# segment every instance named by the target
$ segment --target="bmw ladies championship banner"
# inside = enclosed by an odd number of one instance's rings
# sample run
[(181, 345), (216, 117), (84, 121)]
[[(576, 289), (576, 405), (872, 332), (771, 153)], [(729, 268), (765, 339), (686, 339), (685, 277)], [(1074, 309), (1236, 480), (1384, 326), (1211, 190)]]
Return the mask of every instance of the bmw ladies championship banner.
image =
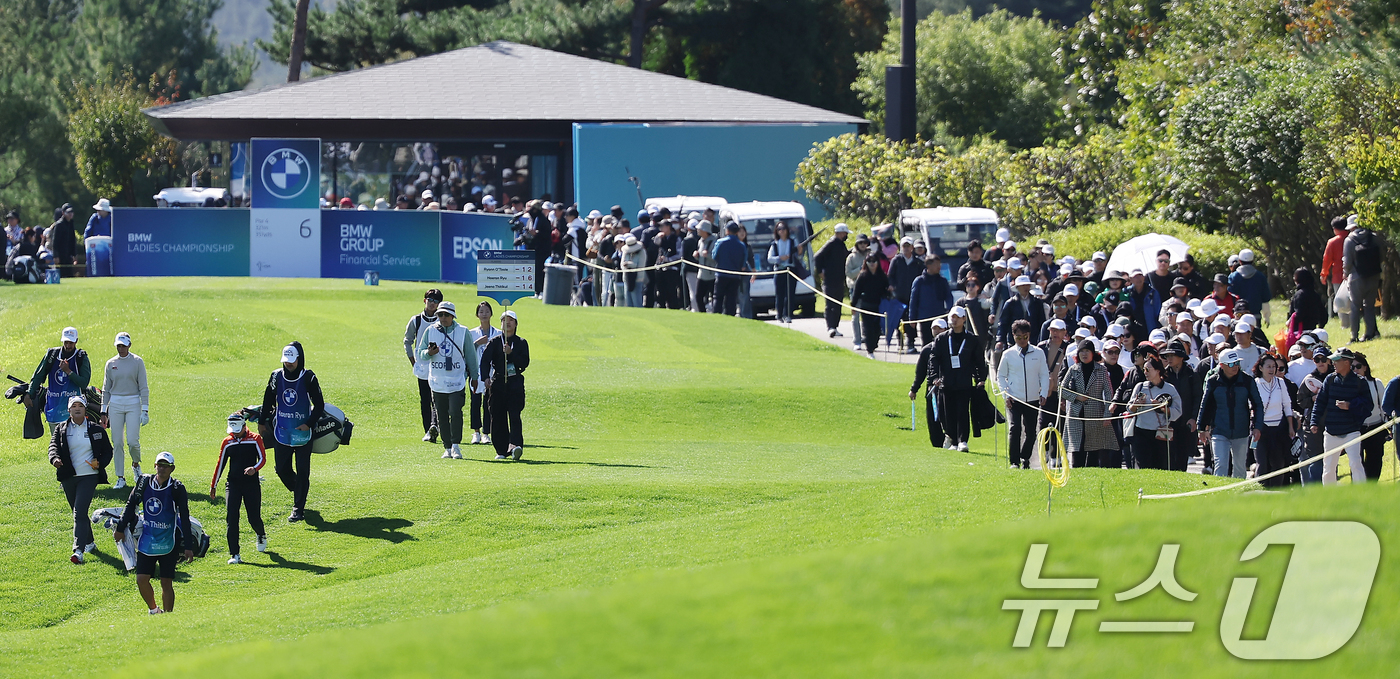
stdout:
[(115, 276), (249, 276), (249, 210), (233, 208), (115, 208), (113, 212), (112, 269)]
[(250, 142), (251, 219), (250, 232), (250, 274), (254, 276), (295, 277), (321, 277), (321, 222), (319, 200), (321, 144), (319, 139), (255, 139)]
[(379, 279), (394, 280), (436, 281), (440, 273), (440, 262), (438, 246), (440, 213), (427, 211), (387, 211), (323, 210), (321, 214), (321, 276), (328, 278), (362, 278), (366, 271), (377, 271)]

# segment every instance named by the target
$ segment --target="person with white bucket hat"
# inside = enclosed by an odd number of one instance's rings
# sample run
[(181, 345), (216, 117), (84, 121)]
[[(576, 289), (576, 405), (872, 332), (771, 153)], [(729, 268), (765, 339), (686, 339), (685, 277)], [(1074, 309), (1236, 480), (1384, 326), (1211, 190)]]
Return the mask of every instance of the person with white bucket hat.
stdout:
[(141, 476), (141, 457), (140, 428), (149, 423), (149, 388), (146, 369), (143, 359), (130, 351), (132, 340), (128, 332), (118, 332), (113, 343), (118, 354), (105, 363), (102, 396), (102, 425), (111, 429), (116, 475), (114, 489), (125, 488), (125, 453), (129, 448), (134, 479)]
[(84, 239), (96, 236), (105, 236), (110, 237), (112, 233), (112, 207), (109, 199), (101, 198), (92, 207), (94, 213), (90, 216), (83, 233)]

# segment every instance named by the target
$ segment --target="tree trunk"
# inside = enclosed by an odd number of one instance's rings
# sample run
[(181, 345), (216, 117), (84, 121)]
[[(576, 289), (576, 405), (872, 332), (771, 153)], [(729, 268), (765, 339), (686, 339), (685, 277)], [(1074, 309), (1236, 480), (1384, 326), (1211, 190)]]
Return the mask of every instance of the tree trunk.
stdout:
[(294, 82), (299, 81), (304, 53), (308, 13), (310, 0), (297, 0), (294, 28), (289, 60), (288, 82)]

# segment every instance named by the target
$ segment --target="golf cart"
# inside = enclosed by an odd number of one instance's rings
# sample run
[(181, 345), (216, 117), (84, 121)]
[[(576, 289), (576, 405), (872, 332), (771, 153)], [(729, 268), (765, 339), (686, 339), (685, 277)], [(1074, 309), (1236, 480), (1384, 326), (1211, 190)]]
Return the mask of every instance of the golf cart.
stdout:
[(163, 189), (153, 197), (158, 207), (211, 207), (217, 204), (225, 206), (230, 205), (230, 195), (228, 190), (223, 188), (197, 187), (172, 187)]
[(941, 207), (902, 210), (900, 214), (901, 234), (923, 240), (928, 251), (938, 253), (943, 263), (943, 275), (951, 281), (963, 263), (967, 261), (966, 246), (973, 238), (986, 243), (993, 238), (998, 227), (998, 216), (994, 210), (982, 208), (939, 206)]
[[(772, 266), (767, 263), (767, 251), (773, 239), (774, 227), (780, 220), (788, 225), (791, 238), (798, 243), (804, 243), (800, 263), (808, 272), (805, 281), (810, 288), (796, 282), (794, 288), (793, 308), (803, 316), (815, 316), (815, 281), (811, 271), (811, 243), (806, 242), (811, 236), (811, 223), (807, 221), (803, 204), (793, 201), (780, 201), (766, 202), (754, 201), (745, 203), (730, 203), (720, 210), (718, 218), (721, 226), (731, 221), (740, 223), (747, 231), (747, 243), (753, 254), (751, 265), (756, 271), (772, 271)], [(775, 309), (775, 285), (770, 275), (754, 279), (750, 288), (750, 300), (755, 314)]]
[(729, 204), (724, 198), (709, 196), (679, 196), (646, 198), (645, 207), (649, 209), (653, 206), (659, 208), (664, 207), (670, 210), (672, 215), (681, 218), (693, 211), (703, 214), (705, 208), (714, 209), (717, 214)]

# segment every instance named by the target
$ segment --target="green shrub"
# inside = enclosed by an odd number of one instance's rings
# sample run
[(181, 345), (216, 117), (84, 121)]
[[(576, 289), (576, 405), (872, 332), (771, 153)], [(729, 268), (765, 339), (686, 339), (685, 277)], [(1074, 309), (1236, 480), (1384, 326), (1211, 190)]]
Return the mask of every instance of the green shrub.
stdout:
[(1072, 228), (1041, 232), (1037, 237), (1049, 240), (1055, 246), (1056, 256), (1070, 255), (1081, 261), (1090, 258), (1096, 250), (1111, 254), (1114, 247), (1132, 238), (1150, 233), (1157, 233), (1175, 237), (1187, 243), (1199, 269), (1206, 276), (1228, 271), (1228, 258), (1245, 248), (1253, 248), (1267, 265), (1267, 255), (1258, 247), (1234, 236), (1208, 233), (1194, 227), (1174, 222), (1149, 219), (1108, 220), (1106, 221)]

